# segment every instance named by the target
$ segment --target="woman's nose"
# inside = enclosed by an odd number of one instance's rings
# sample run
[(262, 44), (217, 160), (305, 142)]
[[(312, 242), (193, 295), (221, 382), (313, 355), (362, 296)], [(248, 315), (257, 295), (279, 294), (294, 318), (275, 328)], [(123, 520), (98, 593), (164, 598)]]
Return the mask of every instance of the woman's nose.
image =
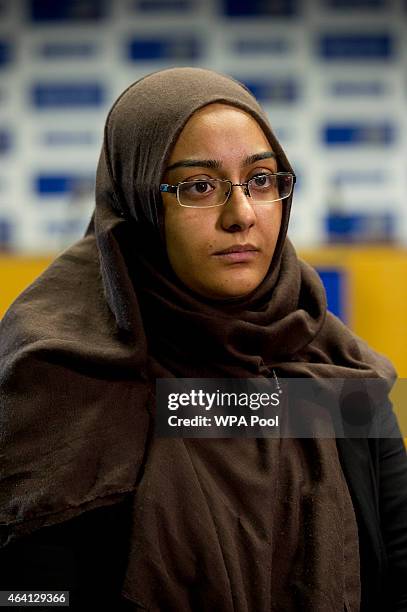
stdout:
[(242, 231), (246, 230), (255, 224), (256, 217), (254, 208), (251, 202), (250, 196), (246, 195), (246, 186), (233, 186), (231, 194), (227, 202), (222, 207), (221, 220), (222, 228), (229, 232)]

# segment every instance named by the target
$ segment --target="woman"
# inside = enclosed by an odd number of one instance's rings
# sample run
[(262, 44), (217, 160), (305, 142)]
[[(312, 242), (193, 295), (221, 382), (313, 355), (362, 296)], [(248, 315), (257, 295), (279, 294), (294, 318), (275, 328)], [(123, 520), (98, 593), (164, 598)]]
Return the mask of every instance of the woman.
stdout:
[(293, 171), (255, 98), (237, 81), (204, 69), (181, 68), (154, 73), (132, 85), (118, 98), (107, 118), (97, 177), (95, 212), (85, 237), (65, 252), (14, 302), (1, 324), (2, 473), (1, 538), (9, 588), (71, 589), (71, 603), (90, 609), (102, 607), (174, 611), (279, 611), (284, 610), (396, 612), (407, 609), (407, 460), (393, 412), (387, 407), (382, 439), (174, 439), (154, 437), (155, 381), (159, 378), (220, 378), (293, 377), (364, 379), (395, 377), (391, 366), (326, 310), (325, 293), (315, 272), (299, 260), (286, 236), (294, 181)]

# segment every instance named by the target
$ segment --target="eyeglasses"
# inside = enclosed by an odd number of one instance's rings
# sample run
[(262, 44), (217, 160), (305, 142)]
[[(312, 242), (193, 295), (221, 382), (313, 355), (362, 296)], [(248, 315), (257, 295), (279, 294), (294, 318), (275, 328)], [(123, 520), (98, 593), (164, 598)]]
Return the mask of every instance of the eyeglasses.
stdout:
[(227, 202), (231, 195), (233, 187), (242, 187), (246, 196), (251, 198), (255, 204), (267, 204), (288, 198), (291, 194), (297, 177), (291, 173), (283, 172), (264, 173), (254, 176), (246, 182), (239, 184), (234, 184), (228, 179), (200, 179), (180, 182), (175, 185), (165, 184), (160, 184), (160, 192), (175, 193), (179, 204), (184, 207), (199, 208), (205, 208), (221, 206)]

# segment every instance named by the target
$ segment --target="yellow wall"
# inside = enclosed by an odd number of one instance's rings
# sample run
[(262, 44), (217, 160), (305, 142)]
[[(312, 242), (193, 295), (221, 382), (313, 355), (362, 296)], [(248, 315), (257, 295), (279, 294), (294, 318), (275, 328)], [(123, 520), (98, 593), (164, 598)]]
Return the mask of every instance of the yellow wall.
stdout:
[(344, 269), (346, 274), (348, 299), (347, 304), (347, 321), (349, 326), (375, 349), (387, 355), (395, 366), (400, 377), (407, 378), (407, 250), (385, 247), (358, 247), (350, 245), (326, 247), (322, 249), (303, 251), (300, 256), (319, 268), (324, 266)]

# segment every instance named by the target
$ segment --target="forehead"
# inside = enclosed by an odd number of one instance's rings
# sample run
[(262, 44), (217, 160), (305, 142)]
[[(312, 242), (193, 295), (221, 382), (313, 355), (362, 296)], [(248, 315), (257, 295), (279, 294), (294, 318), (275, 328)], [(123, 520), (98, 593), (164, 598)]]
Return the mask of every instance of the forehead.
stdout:
[(211, 154), (239, 153), (247, 155), (254, 153), (258, 150), (271, 149), (271, 146), (261, 127), (251, 115), (240, 109), (229, 105), (217, 103), (208, 105), (198, 111), (191, 116), (185, 125), (173, 148), (170, 160), (174, 161), (179, 155), (196, 155), (200, 157), (203, 153), (207, 156)]

